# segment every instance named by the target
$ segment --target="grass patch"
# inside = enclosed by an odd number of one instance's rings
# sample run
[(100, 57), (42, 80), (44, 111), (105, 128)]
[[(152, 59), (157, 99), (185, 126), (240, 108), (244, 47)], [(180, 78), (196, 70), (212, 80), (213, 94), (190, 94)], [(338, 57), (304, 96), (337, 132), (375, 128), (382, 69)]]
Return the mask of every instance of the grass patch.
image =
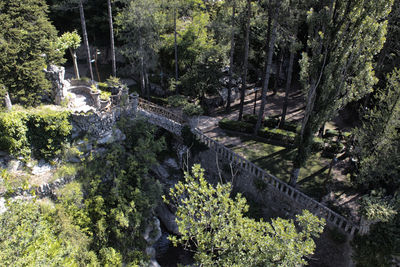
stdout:
[[(255, 141), (256, 140), (243, 140), (240, 146), (233, 147), (232, 149), (268, 172), (274, 175), (287, 183), (290, 179), (293, 166), (292, 161), (297, 150), (273, 145)], [(319, 200), (325, 193), (325, 182), (328, 169), (324, 167), (329, 164), (329, 160), (322, 158), (321, 152), (311, 155), (304, 168), (301, 168), (298, 182), (302, 191)]]

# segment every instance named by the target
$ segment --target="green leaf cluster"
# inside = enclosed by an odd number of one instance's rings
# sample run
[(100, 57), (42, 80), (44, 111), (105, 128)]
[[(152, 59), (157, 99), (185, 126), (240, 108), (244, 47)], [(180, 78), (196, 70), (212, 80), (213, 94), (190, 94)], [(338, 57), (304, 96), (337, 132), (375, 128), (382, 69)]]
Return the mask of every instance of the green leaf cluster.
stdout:
[(0, 84), (4, 85), (8, 91), (13, 102), (16, 102), (27, 105), (37, 105), (45, 95), (50, 93), (51, 84), (45, 77), (44, 69), (51, 63), (59, 63), (62, 61), (63, 51), (58, 51), (56, 42), (57, 36), (56, 30), (47, 17), (48, 8), (45, 0), (16, 0), (14, 1), (2, 1), (0, 4), (0, 59)]
[[(83, 203), (83, 208), (90, 219), (87, 227), (89, 234), (92, 238), (92, 247), (99, 255), (103, 264), (107, 263), (116, 266), (120, 266), (122, 262), (135, 264), (145, 259), (142, 253), (146, 245), (142, 234), (161, 196), (161, 185), (148, 174), (150, 166), (156, 163), (156, 156), (164, 147), (163, 138), (157, 140), (154, 135), (154, 129), (141, 121), (135, 122), (125, 121), (119, 123), (119, 127), (127, 137), (123, 144), (115, 144), (110, 146), (107, 153), (96, 157), (86, 162), (82, 169), (80, 181), (86, 194)], [(111, 255), (115, 255), (110, 259)]]
[(9, 203), (5, 212), (0, 215), (0, 261), (3, 265), (10, 266), (80, 266), (84, 265), (99, 266), (95, 253), (89, 250), (89, 239), (73, 221), (62, 205), (53, 206), (46, 203), (38, 203), (27, 201), (14, 200)]
[(6, 151), (12, 155), (26, 158), (30, 157), (32, 151), (35, 157), (48, 159), (61, 154), (63, 146), (66, 143), (72, 129), (69, 119), (71, 113), (64, 111), (56, 111), (45, 108), (34, 109), (0, 113), (0, 145), (1, 149)]
[(269, 223), (248, 218), (243, 215), (249, 208), (245, 199), (239, 194), (231, 198), (231, 184), (218, 184), (214, 186), (208, 183), (204, 177), (204, 170), (198, 165), (193, 165), (192, 174), (186, 173), (184, 182), (180, 182), (170, 189), (169, 200), (164, 195), (164, 201), (176, 207), (177, 222), (181, 236), (169, 237), (175, 245), (180, 244), (195, 253), (195, 260), (203, 266), (296, 266), (307, 263), (305, 257), (314, 253), (315, 245), (313, 238), (318, 236), (323, 231), (324, 219), (319, 219), (306, 210), (300, 215), (295, 216), (301, 231), (299, 231), (292, 220), (274, 219)]

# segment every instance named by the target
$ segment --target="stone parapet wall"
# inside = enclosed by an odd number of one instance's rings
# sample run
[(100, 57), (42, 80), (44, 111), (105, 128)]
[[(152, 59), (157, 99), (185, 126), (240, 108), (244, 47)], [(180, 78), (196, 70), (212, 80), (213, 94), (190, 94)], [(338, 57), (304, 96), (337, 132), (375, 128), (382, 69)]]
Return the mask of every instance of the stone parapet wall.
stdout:
[(228, 148), (203, 134), (199, 129), (192, 129), (193, 132), (201, 142), (205, 144), (211, 149), (220, 157), (228, 161), (245, 174), (242, 178), (237, 180), (236, 186), (246, 193), (254, 195), (261, 194), (254, 188), (254, 179), (259, 179), (267, 185), (267, 198), (284, 199), (288, 202), (287, 209), (288, 215), (298, 214), (302, 209), (306, 209), (313, 213), (313, 214), (325, 219), (329, 226), (335, 227), (352, 236), (362, 230), (359, 226), (306, 195), (295, 188), (292, 187), (262, 169), (253, 163), (242, 157)]
[[(266, 184), (261, 193), (263, 199), (271, 203), (280, 203), (281, 211), (284, 210), (283, 216), (293, 216), (305, 209), (326, 220), (328, 226), (335, 227), (352, 237), (356, 233), (365, 233), (363, 226), (359, 226), (320, 203), (309, 197), (295, 188), (287, 184), (231, 150), (223, 145), (205, 135), (198, 128), (192, 128), (192, 132), (198, 139), (212, 150), (218, 158), (226, 160), (230, 164), (239, 170), (241, 174), (235, 184), (242, 192), (253, 195), (258, 199), (260, 196), (260, 190), (255, 188), (255, 178)], [(163, 128), (179, 136), (181, 135), (181, 131), (184, 124), (183, 119), (170, 111), (140, 98), (136, 95), (130, 95), (129, 104), (123, 109), (119, 108), (115, 108), (110, 112), (79, 115), (73, 115), (73, 123), (77, 131), (88, 133), (93, 136), (99, 137), (103, 134), (111, 130), (121, 115), (122, 111), (130, 117), (134, 117), (139, 116), (146, 117), (148, 122)]]

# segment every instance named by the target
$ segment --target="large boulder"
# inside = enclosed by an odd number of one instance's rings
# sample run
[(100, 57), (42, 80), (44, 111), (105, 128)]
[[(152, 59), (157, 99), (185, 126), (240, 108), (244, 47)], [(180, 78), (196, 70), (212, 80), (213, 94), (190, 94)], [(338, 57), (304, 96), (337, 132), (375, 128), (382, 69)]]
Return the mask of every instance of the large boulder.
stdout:
[(176, 217), (169, 209), (165, 204), (160, 204), (157, 208), (156, 210), (156, 214), (157, 216), (163, 224), (169, 233), (171, 233), (175, 235), (180, 235), (179, 229), (177, 224), (175, 220), (177, 218)]
[(67, 83), (69, 82), (64, 79), (65, 73), (65, 68), (60, 66), (53, 65), (49, 65), (47, 69), (44, 70), (46, 75), (46, 78), (52, 83), (53, 95), (53, 99), (55, 103), (55, 104), (60, 105), (62, 102), (67, 96), (67, 88), (69, 84)]

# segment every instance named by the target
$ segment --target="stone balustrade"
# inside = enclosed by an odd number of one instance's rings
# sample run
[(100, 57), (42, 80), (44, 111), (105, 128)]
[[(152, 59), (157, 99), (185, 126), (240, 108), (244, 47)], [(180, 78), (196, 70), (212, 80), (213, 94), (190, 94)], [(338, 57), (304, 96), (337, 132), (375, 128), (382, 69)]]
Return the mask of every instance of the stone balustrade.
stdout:
[[(199, 129), (193, 127), (192, 131), (199, 141), (207, 145), (210, 149), (214, 151), (221, 157), (229, 161), (242, 170), (254, 177), (259, 178), (281, 195), (289, 199), (294, 203), (320, 217), (325, 219), (328, 225), (338, 228), (348, 235), (352, 236), (357, 233), (365, 233), (363, 225), (359, 226), (303, 193), (262, 169), (253, 163), (239, 155), (223, 145), (202, 133)], [(178, 115), (166, 109), (148, 101), (140, 98), (136, 95), (131, 95), (133, 110), (147, 117), (149, 122), (165, 129), (179, 135), (185, 121)]]

